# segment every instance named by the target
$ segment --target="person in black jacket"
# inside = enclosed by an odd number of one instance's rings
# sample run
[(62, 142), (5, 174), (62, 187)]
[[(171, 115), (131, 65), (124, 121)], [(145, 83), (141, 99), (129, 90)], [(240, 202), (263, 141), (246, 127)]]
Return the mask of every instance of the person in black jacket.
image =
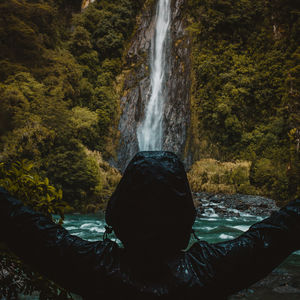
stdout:
[(247, 287), (265, 276), (289, 255), (300, 248), (300, 200), (295, 200), (268, 218), (251, 226), (249, 230), (234, 240), (213, 244), (202, 241), (197, 242), (185, 251), (189, 241), (193, 223), (196, 215), (188, 182), (183, 165), (174, 153), (159, 151), (139, 152), (129, 164), (117, 188), (109, 201), (106, 213), (106, 221), (113, 229), (116, 235), (122, 242), (124, 249), (109, 239), (95, 242), (89, 242), (73, 235), (41, 214), (33, 211), (9, 195), (4, 189), (0, 189), (0, 207), (1, 237), (12, 249), (28, 263), (33, 265), (43, 274), (52, 279), (67, 289), (82, 296), (86, 299), (148, 299), (226, 299), (227, 296)]

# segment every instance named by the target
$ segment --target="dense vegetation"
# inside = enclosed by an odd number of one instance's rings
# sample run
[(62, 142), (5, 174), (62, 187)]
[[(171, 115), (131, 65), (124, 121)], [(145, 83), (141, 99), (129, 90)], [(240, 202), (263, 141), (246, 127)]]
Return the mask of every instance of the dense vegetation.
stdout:
[[(12, 195), (18, 198), (26, 205), (42, 213), (53, 220), (51, 214), (56, 214), (60, 215), (59, 223), (62, 223), (64, 216), (64, 209), (67, 205), (62, 199), (62, 190), (58, 190), (50, 184), (48, 178), (41, 178), (33, 168), (33, 164), (26, 160), (22, 160), (8, 164), (0, 163), (0, 186), (5, 188)], [(72, 299), (68, 292), (50, 280), (46, 279), (36, 272), (30, 267), (26, 266), (18, 257), (14, 255), (2, 240), (0, 240), (0, 295), (6, 299), (18, 299), (20, 293), (26, 295), (30, 295), (34, 292), (39, 291), (39, 299), (47, 300), (52, 299)]]
[(203, 159), (194, 163), (188, 174), (188, 177), (191, 189), (195, 192), (222, 193), (235, 194), (233, 193), (250, 194), (256, 194), (257, 190), (250, 183), (250, 171), (251, 163), (247, 161), (227, 162), (221, 162), (211, 158)]
[(0, 81), (0, 160), (8, 163), (24, 159), (32, 161), (36, 170), (44, 177), (48, 177), (53, 184), (64, 191), (64, 200), (77, 209), (84, 209), (89, 204), (96, 206), (105, 200), (119, 179), (119, 173), (112, 169), (101, 159), (113, 156), (117, 135), (117, 126), (119, 110), (115, 79), (121, 70), (124, 49), (134, 29), (136, 15), (143, 2), (134, 0), (104, 1), (96, 1), (81, 13), (81, 1), (61, 0), (7, 0), (0, 3)]
[[(104, 160), (114, 157), (118, 138), (119, 98), (116, 78), (122, 72), (123, 58), (135, 28), (137, 16), (146, 0), (97, 0), (81, 13), (81, 0), (7, 0), (0, 2), (0, 184), (26, 203), (49, 216), (53, 213), (63, 214), (74, 209), (89, 212), (102, 208), (120, 178), (120, 174)], [(193, 141), (192, 151), (197, 160), (189, 173), (191, 187), (196, 191), (240, 193), (258, 193), (279, 200), (286, 200), (300, 195), (300, 45), (300, 13), (298, 0), (187, 0), (185, 15), (189, 22), (189, 30), (192, 40), (192, 128), (190, 134)], [(8, 252), (1, 251), (0, 263), (2, 268), (9, 271), (9, 275), (3, 279), (1, 286), (8, 288), (0, 292), (10, 297), (19, 292), (27, 294), (39, 289), (41, 299), (66, 299), (70, 297), (65, 291), (26, 267)], [(16, 279), (21, 278), (24, 286), (14, 286)]]
[(300, 172), (299, 149), (300, 127), (300, 18), (299, 0), (253, 0), (189, 0), (187, 12), (190, 23), (189, 29), (193, 40), (192, 53), (193, 68), (192, 73), (193, 84), (192, 93), (193, 118), (194, 122), (193, 134), (198, 140), (193, 150), (197, 158), (214, 158), (221, 161), (246, 160), (252, 162), (249, 176), (251, 187), (247, 192), (253, 192), (253, 186), (258, 193), (280, 200), (286, 200), (300, 195)]
[[(122, 70), (123, 57), (135, 27), (136, 17), (145, 1), (122, 0), (118, 1), (97, 1), (80, 13), (81, 1), (59, 0), (9, 0), (0, 3), (0, 32), (1, 36), (0, 59), (0, 160), (9, 163), (24, 159), (32, 161), (36, 170), (64, 192), (64, 200), (77, 209), (83, 209), (101, 206), (119, 179), (119, 174), (103, 160), (114, 156), (118, 137), (117, 125), (119, 116), (118, 93), (116, 79)], [(248, 192), (257, 192), (280, 200), (289, 199), (299, 194), (300, 168), (299, 158), (300, 122), (299, 86), (300, 58), (300, 32), (299, 9), (296, 0), (253, 1), (247, 0), (188, 0), (186, 10), (192, 42), (192, 94), (193, 130), (191, 134), (194, 141), (193, 153), (197, 159), (212, 158), (221, 161), (251, 161)]]
[[(113, 156), (114, 146), (117, 136), (117, 126), (119, 110), (116, 89), (116, 77), (121, 71), (123, 52), (135, 26), (135, 17), (144, 1), (126, 0), (95, 2), (81, 13), (81, 0), (9, 0), (0, 2), (0, 184), (25, 203), (50, 217), (54, 213), (62, 215), (74, 209), (86, 212), (92, 212), (104, 206), (107, 199), (120, 179), (120, 174), (103, 159)], [(52, 282), (42, 277), (31, 268), (26, 266), (1, 243), (0, 248), (0, 268), (6, 272), (0, 279), (0, 294), (12, 299), (19, 293), (28, 294), (38, 290), (40, 299), (72, 299), (68, 293)], [(50, 185), (48, 178), (54, 186)]]
[(50, 184), (48, 178), (42, 179), (33, 168), (33, 164), (26, 160), (14, 162), (10, 165), (5, 165), (4, 163), (0, 163), (0, 186), (9, 192), (13, 196), (21, 200), (26, 205), (42, 213), (52, 219), (52, 214), (56, 214), (60, 215), (60, 223), (62, 223), (64, 216), (64, 209), (66, 206), (62, 199), (63, 195), (61, 189), (58, 190)]

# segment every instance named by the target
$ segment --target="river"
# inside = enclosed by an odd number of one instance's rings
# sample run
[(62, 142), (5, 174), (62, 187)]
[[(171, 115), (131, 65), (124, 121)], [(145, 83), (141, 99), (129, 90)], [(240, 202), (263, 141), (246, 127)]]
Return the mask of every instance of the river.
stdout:
[[(300, 251), (294, 253), (290, 256), (268, 276), (265, 280), (234, 296), (230, 299), (244, 299), (283, 300), (290, 299), (288, 300), (300, 299)], [(240, 217), (234, 217), (226, 218), (215, 215), (209, 215), (196, 219), (193, 227), (199, 239), (212, 243), (229, 240), (238, 236), (248, 229), (251, 225), (263, 219), (264, 218), (241, 213)], [(102, 240), (105, 228), (104, 214), (100, 214), (80, 215), (67, 215), (65, 219), (64, 226), (70, 233), (90, 241)], [(112, 234), (109, 238), (116, 239)], [(191, 244), (195, 240), (191, 238)]]

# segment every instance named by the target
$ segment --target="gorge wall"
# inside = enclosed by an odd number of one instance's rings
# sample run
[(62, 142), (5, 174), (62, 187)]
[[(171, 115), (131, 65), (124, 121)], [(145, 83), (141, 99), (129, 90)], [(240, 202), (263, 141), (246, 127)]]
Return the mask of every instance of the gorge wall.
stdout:
[[(137, 129), (140, 123), (144, 120), (145, 114), (145, 107), (150, 97), (151, 92), (149, 63), (151, 47), (151, 42), (154, 37), (155, 27), (155, 19), (156, 5), (157, 1), (146, 1), (145, 7), (138, 19), (137, 29), (134, 35), (127, 51), (125, 67), (121, 76), (123, 83), (121, 102), (121, 115), (119, 124), (120, 138), (120, 143), (118, 151), (118, 167), (123, 171), (131, 158), (139, 151), (137, 137)], [(171, 0), (171, 21), (169, 37), (169, 45), (166, 56), (167, 62), (166, 79), (164, 88), (165, 100), (165, 104), (163, 120), (164, 127), (163, 144), (163, 150), (173, 151), (182, 159), (187, 138), (187, 134), (190, 118), (190, 40), (186, 29), (187, 23), (184, 17), (184, 12), (185, 0)]]

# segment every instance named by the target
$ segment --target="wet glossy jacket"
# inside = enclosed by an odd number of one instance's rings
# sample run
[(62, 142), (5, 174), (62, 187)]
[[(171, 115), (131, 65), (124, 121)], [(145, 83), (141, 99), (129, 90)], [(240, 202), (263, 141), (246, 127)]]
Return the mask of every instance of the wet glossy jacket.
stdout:
[(279, 211), (263, 221), (253, 225), (249, 230), (236, 239), (226, 242), (211, 244), (204, 242), (197, 242), (187, 251), (176, 251), (169, 255), (151, 256), (151, 252), (143, 252), (141, 248), (136, 251), (121, 248), (114, 242), (108, 239), (97, 242), (89, 242), (75, 236), (70, 235), (63, 227), (52, 222), (44, 216), (22, 205), (20, 201), (13, 198), (4, 190), (0, 187), (0, 220), (2, 229), (0, 238), (8, 243), (12, 249), (28, 263), (32, 264), (41, 272), (71, 291), (81, 295), (86, 299), (173, 299), (224, 299), (229, 295), (246, 287), (265, 276), (295, 250), (300, 249), (300, 200), (295, 200)]

